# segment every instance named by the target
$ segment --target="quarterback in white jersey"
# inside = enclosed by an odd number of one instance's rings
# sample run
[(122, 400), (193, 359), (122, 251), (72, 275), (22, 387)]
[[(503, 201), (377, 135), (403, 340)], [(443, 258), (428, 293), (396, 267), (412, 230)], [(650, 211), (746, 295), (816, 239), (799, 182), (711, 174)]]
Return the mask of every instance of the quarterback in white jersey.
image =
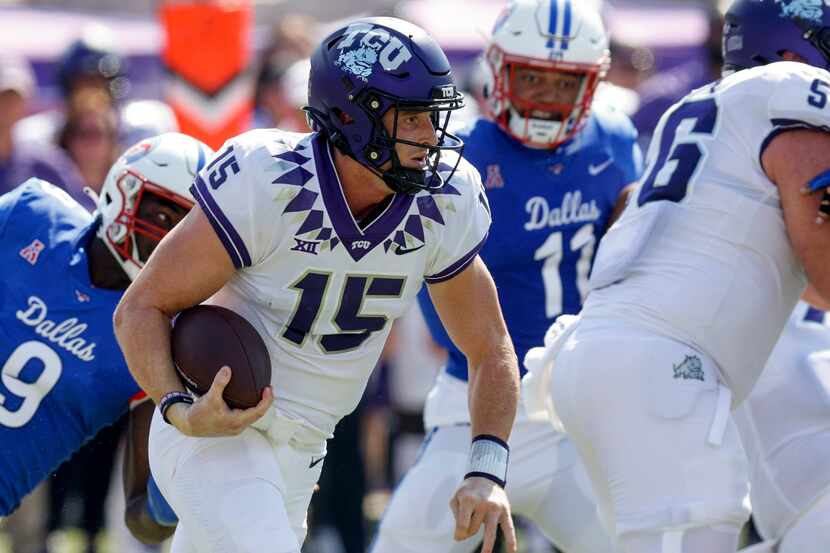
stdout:
[[(239, 312), (270, 340), (275, 395), (281, 412), (304, 421), (313, 441), (327, 440), (341, 418), (355, 409), (392, 326), (391, 321), (401, 316), (425, 282), (439, 282), (450, 278), (472, 261), (487, 234), (490, 220), (477, 171), (462, 158), (451, 180), (437, 191), (395, 195), (363, 229), (351, 214), (336, 173), (328, 141), (320, 134), (297, 134), (274, 130), (251, 131), (228, 142), (196, 180), (195, 191), (201, 206), (240, 270), (208, 301)], [(210, 185), (235, 164), (239, 172), (227, 171), (227, 180), (217, 187)], [(454, 166), (458, 154), (448, 153), (443, 156)]]
[[(467, 473), (451, 503), (460, 539), (477, 532), (483, 523), (489, 553), (500, 526), (512, 551), (516, 540), (503, 487), (507, 470), (508, 438), (519, 396), (516, 360), (500, 312), (493, 282), (477, 254), (487, 235), (491, 217), (478, 173), (458, 155), (462, 142), (446, 131), (450, 113), (463, 105), (444, 52), (422, 29), (395, 18), (371, 18), (355, 21), (327, 37), (312, 55), (308, 112), (316, 132), (302, 135), (273, 130), (253, 131), (228, 141), (196, 179), (192, 189), (198, 205), (176, 233), (162, 243), (141, 277), (127, 293), (115, 316), (116, 331), (133, 375), (159, 406), (151, 428), (150, 461), (157, 483), (179, 517), (172, 552), (299, 553), (305, 534), (305, 515), (329, 437), (339, 419), (356, 407), (394, 320), (404, 312), (426, 281), (448, 327), (475, 367), (471, 398), (473, 436)], [(234, 367), (220, 369), (209, 392), (196, 400), (185, 391), (175, 373), (169, 351), (169, 316), (204, 300), (234, 309), (249, 320), (267, 342), (274, 376), (259, 405), (249, 410), (230, 410), (220, 396)]]
[[(739, 529), (747, 517), (748, 471), (746, 457), (729, 410), (748, 395), (809, 278), (821, 296), (830, 296), (830, 226), (815, 224), (821, 198), (803, 191), (818, 188), (830, 175), (830, 137), (823, 129), (830, 127), (830, 109), (826, 109), (830, 73), (804, 64), (784, 62), (745, 69), (688, 95), (663, 115), (648, 153), (646, 171), (622, 217), (602, 240), (591, 278), (591, 290), (579, 321), (550, 346), (555, 354), (551, 384), (553, 406), (586, 464), (606, 526), (626, 553), (730, 553), (736, 549)], [(779, 2), (747, 2), (748, 9), (781, 8), (780, 26), (792, 25), (806, 45), (810, 36)], [(779, 60), (753, 57), (754, 65)]]

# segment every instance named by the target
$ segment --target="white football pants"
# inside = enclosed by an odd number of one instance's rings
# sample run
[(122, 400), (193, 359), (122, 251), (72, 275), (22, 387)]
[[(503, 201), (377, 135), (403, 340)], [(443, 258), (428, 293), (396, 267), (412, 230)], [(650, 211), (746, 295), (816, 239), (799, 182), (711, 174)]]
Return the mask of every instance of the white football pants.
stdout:
[(741, 525), (747, 520), (748, 470), (746, 457), (730, 414), (730, 393), (719, 381), (715, 365), (706, 355), (680, 342), (622, 321), (587, 319), (583, 317), (554, 359), (551, 387), (555, 408), (584, 463), (598, 498), (602, 520), (625, 553), (734, 553)]
[(261, 431), (249, 428), (238, 436), (215, 438), (194, 438), (183, 435), (174, 427), (165, 423), (156, 409), (151, 426), (149, 452), (152, 472), (160, 489), (180, 519), (170, 553), (299, 553), (306, 534), (306, 512), (323, 463), (313, 461), (323, 456), (325, 444), (321, 444), (315, 453), (289, 445), (290, 441), (275, 444)]

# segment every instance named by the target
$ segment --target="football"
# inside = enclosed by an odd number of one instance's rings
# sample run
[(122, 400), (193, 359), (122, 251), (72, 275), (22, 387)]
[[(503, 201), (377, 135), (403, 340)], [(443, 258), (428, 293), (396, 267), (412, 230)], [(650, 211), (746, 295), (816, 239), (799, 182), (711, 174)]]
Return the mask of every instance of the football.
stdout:
[(271, 381), (271, 370), (270, 357), (263, 339), (252, 325), (240, 315), (223, 307), (211, 305), (198, 305), (185, 310), (178, 314), (173, 323), (171, 342), (173, 360), (180, 377), (188, 390), (198, 395), (207, 393), (218, 371), (227, 364), (232, 370), (231, 379), (224, 391), (223, 398), (229, 407), (242, 409), (256, 406), (264, 389)]

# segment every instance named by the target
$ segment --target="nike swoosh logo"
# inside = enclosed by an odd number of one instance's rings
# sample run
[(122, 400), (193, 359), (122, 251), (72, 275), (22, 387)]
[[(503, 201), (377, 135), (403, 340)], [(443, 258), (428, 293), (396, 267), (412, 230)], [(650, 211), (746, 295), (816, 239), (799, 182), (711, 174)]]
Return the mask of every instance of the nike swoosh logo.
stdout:
[(592, 164), (588, 166), (588, 171), (591, 176), (596, 176), (602, 172), (612, 164), (614, 160), (613, 158), (609, 158), (604, 162), (600, 164), (596, 165)]
[(398, 255), (404, 255), (418, 250), (424, 247), (426, 245), (424, 244), (421, 245), (417, 247), (407, 249), (400, 247), (400, 246), (395, 249), (395, 254)]
[(324, 457), (324, 456), (317, 459), (316, 460), (312, 457), (311, 461), (309, 465), (309, 468), (313, 468), (314, 467), (322, 461), (323, 461)]

